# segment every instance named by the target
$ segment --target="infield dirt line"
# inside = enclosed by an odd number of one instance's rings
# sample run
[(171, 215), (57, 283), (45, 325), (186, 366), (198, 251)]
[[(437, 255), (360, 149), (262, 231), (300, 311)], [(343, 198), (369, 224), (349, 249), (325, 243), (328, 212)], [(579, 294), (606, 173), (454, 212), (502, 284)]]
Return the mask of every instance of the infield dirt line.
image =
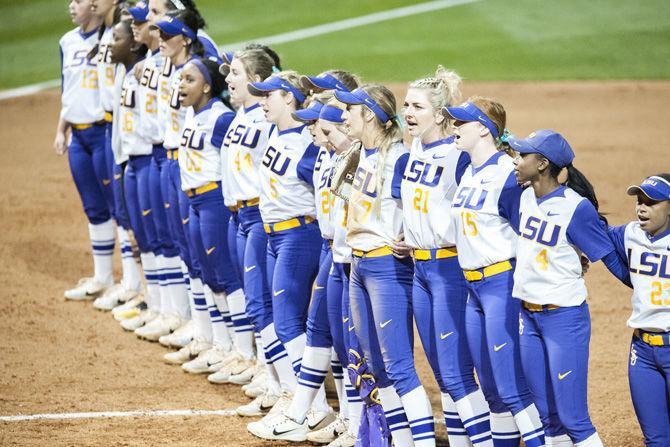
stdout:
[(51, 413), (27, 415), (20, 415), (0, 416), (0, 422), (14, 422), (44, 420), (59, 420), (82, 419), (111, 418), (140, 417), (163, 417), (186, 416), (220, 416), (229, 417), (238, 415), (234, 409), (228, 409), (224, 410), (146, 410), (124, 411), (94, 412), (72, 413)]

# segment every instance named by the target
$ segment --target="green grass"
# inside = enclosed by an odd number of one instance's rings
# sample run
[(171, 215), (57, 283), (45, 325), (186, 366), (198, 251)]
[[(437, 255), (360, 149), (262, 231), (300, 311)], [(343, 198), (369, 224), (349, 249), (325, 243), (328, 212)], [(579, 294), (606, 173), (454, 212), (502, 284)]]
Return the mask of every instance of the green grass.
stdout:
[[(666, 0), (644, 0), (637, 2), (618, 0), (563, 0), (556, 2), (533, 0), (485, 0), (480, 2), (277, 45), (285, 66), (306, 73), (315, 73), (333, 67), (347, 68), (369, 79), (406, 81), (431, 72), (438, 63), (457, 70), (464, 78), (472, 80), (624, 79), (670, 79), (670, 3)], [(353, 1), (275, 0), (269, 2), (254, 0), (199, 0), (198, 4), (209, 23), (208, 31), (219, 44), (257, 38), (419, 2), (394, 0)], [(58, 38), (73, 27), (66, 12), (66, 2), (58, 0), (34, 0), (27, 2), (0, 1), (0, 89), (57, 78), (59, 74)]]

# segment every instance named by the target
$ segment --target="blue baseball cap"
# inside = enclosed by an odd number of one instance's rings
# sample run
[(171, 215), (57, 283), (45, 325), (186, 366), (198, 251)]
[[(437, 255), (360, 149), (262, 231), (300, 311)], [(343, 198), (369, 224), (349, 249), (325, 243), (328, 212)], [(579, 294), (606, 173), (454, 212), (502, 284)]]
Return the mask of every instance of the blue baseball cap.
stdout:
[(339, 90), (335, 90), (335, 97), (341, 102), (346, 104), (361, 105), (367, 106), (379, 119), (382, 123), (386, 123), (391, 119), (383, 110), (373, 98), (368, 95), (363, 88), (358, 88), (352, 92), (343, 91)]
[(148, 4), (143, 1), (139, 1), (132, 7), (128, 8), (128, 11), (132, 17), (134, 21), (139, 22), (147, 22), (147, 17), (149, 10)]
[(349, 92), (349, 89), (344, 84), (331, 74), (326, 73), (320, 76), (301, 76), (301, 85), (308, 90), (317, 90), (321, 91), (332, 90), (339, 90)]
[(221, 54), (224, 63), (230, 64), (234, 58), (234, 52), (223, 52), (222, 55)]
[(319, 114), (319, 119), (333, 123), (340, 124), (344, 122), (343, 115), (343, 110), (337, 107), (329, 105), (324, 105)]
[(296, 120), (306, 122), (312, 122), (317, 120), (320, 116), (320, 112), (324, 106), (323, 104), (317, 101), (313, 101), (309, 107), (295, 111), (291, 114)]
[(643, 181), (639, 186), (637, 185), (630, 186), (627, 190), (627, 195), (637, 195), (638, 192), (641, 192), (649, 198), (655, 201), (661, 201), (670, 200), (670, 182), (659, 176), (650, 176)]
[(247, 87), (250, 93), (255, 96), (261, 96), (268, 92), (276, 90), (283, 90), (292, 93), (299, 104), (303, 103), (305, 99), (304, 94), (298, 89), (285, 80), (277, 76), (272, 76), (261, 82), (249, 83)]
[(526, 139), (521, 139), (510, 136), (508, 142), (513, 149), (521, 154), (536, 153), (540, 154), (556, 165), (562, 168), (567, 166), (573, 161), (575, 156), (573, 151), (568, 142), (558, 133), (551, 130), (539, 130), (531, 133)]
[(471, 102), (466, 102), (456, 107), (445, 107), (441, 110), (444, 116), (449, 117), (459, 121), (468, 122), (476, 121), (479, 122), (489, 130), (494, 139), (499, 138), (499, 132), (496, 126), (489, 117)]
[(196, 33), (190, 28), (178, 19), (173, 17), (168, 16), (163, 20), (156, 23), (155, 27), (166, 34), (171, 36), (182, 35), (189, 38), (194, 42), (197, 38)]

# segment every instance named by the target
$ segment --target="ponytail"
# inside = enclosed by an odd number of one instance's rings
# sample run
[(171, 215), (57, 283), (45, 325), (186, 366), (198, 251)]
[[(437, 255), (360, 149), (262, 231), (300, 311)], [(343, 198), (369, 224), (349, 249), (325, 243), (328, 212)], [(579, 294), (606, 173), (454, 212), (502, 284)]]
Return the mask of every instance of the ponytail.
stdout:
[[(89, 61), (91, 61), (98, 55), (99, 51), (99, 42), (101, 39), (107, 28), (105, 26), (101, 25), (98, 30), (98, 38), (96, 43), (86, 56)], [(114, 6), (113, 20), (110, 28), (112, 27), (121, 21), (123, 9), (119, 3)]]
[[(583, 173), (576, 168), (571, 163), (566, 167), (567, 173), (567, 179), (564, 185), (570, 188), (590, 202), (598, 212), (600, 219), (606, 224), (608, 223), (605, 215), (599, 212), (599, 203), (593, 186)], [(557, 179), (562, 169), (552, 163), (550, 165), (550, 175)]]

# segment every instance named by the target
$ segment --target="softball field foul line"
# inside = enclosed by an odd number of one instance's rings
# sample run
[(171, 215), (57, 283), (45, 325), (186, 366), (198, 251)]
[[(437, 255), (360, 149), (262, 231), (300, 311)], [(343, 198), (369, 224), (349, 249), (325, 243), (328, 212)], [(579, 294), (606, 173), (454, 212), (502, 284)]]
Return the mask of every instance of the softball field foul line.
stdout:
[(236, 412), (233, 408), (226, 410), (142, 410), (119, 412), (121, 411), (101, 412), (73, 413), (55, 413), (24, 415), (0, 416), (0, 422), (14, 422), (44, 420), (60, 420), (83, 419), (110, 418), (145, 417), (163, 417), (186, 416), (222, 416), (227, 417), (236, 416)]
[[(410, 6), (397, 8), (334, 22), (328, 23), (293, 31), (249, 40), (221, 45), (219, 50), (235, 50), (240, 49), (250, 42), (260, 42), (267, 45), (281, 44), (362, 26), (405, 17), (476, 2), (481, 0), (435, 0)], [(34, 94), (60, 85), (61, 80), (57, 79), (7, 90), (0, 91), (0, 101), (2, 100)]]

